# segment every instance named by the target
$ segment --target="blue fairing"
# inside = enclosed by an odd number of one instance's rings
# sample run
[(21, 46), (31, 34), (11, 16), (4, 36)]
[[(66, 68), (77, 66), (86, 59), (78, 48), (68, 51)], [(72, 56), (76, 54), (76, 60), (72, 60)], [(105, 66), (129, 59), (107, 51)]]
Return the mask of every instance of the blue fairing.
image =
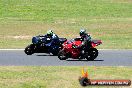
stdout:
[(54, 45), (60, 41), (57, 39), (53, 39), (48, 43), (44, 45), (48, 46), (55, 47)]
[(33, 45), (34, 44), (37, 44), (39, 42), (40, 38), (36, 36), (37, 37), (33, 37), (32, 40)]
[(36, 36), (32, 38), (32, 43), (36, 45), (36, 52), (39, 52), (39, 49), (41, 51), (42, 49), (42, 52), (46, 51), (47, 53), (47, 51), (53, 54), (53, 53), (57, 53), (58, 52), (60, 48), (60, 44), (61, 44), (65, 41), (67, 40), (65, 39), (61, 39), (58, 37), (54, 37), (50, 38), (45, 36)]
[(47, 44), (44, 44), (49, 47), (51, 46), (51, 42)]
[(49, 52), (56, 52), (59, 48), (60, 45), (56, 43), (59, 43), (59, 39), (54, 39), (49, 43), (45, 44), (48, 48), (49, 46)]

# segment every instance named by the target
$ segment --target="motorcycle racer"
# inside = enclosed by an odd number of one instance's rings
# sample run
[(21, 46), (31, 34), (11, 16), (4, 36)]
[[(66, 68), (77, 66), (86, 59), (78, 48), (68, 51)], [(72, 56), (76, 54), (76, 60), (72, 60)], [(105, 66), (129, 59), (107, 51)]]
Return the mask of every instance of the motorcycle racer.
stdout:
[(31, 55), (35, 53), (50, 53), (48, 54), (52, 53), (53, 55), (57, 55), (61, 48), (63, 43), (68, 40), (65, 38), (59, 38), (52, 30), (48, 30), (46, 34), (44, 35), (33, 36), (32, 39), (32, 43), (26, 47), (24, 51), (27, 55)]
[(88, 48), (89, 50), (91, 46), (91, 38), (90, 34), (86, 33), (86, 30), (84, 29), (80, 29), (80, 32), (79, 32), (81, 39), (81, 43), (82, 41), (81, 45), (77, 46), (73, 45), (73, 48), (79, 48), (81, 50), (80, 55), (81, 57), (79, 58), (82, 58), (86, 50), (87, 52)]
[(60, 38), (52, 31), (52, 30), (48, 30), (46, 35), (43, 36), (48, 37), (54, 39)]
[(50, 44), (51, 42), (52, 44), (55, 40), (59, 40), (59, 38), (52, 30), (48, 30), (46, 35), (44, 35), (44, 37), (52, 39), (51, 40)]
[(83, 50), (84, 48), (89, 49), (91, 46), (91, 38), (90, 34), (86, 33), (86, 30), (84, 29), (80, 29), (80, 32), (79, 32), (81, 39), (80, 40), (82, 41), (81, 45), (77, 46), (73, 46), (73, 48), (79, 48)]
[(50, 38), (51, 41), (47, 44), (51, 43), (49, 44), (57, 44), (58, 40), (59, 42), (59, 38), (52, 30), (48, 30), (46, 35), (43, 35), (45, 36), (43, 37)]
[(90, 34), (86, 33), (86, 30), (85, 29), (81, 29), (79, 34), (80, 34), (81, 39), (82, 43), (80, 46), (82, 48), (86, 47), (84, 48), (89, 49), (91, 46), (91, 38)]

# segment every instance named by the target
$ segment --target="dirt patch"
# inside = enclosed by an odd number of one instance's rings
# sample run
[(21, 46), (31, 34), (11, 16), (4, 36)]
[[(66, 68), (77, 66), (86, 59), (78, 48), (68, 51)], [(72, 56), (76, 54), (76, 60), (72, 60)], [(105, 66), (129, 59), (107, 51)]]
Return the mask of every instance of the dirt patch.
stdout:
[(20, 39), (31, 39), (33, 37), (31, 36), (7, 36), (7, 38)]
[(13, 38), (18, 39), (30, 39), (32, 37), (30, 36), (13, 36)]

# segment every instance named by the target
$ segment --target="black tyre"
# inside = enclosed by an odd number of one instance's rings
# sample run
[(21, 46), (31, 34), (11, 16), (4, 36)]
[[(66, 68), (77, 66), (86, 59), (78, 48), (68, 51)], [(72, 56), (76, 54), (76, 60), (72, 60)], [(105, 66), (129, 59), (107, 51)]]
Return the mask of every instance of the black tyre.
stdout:
[(65, 50), (60, 50), (58, 54), (58, 58), (61, 60), (65, 60), (68, 59), (68, 58), (65, 52), (63, 51)]
[(98, 55), (98, 50), (95, 48), (91, 48), (88, 52), (88, 54), (86, 58), (88, 60), (93, 61)]
[(32, 44), (31, 44), (27, 46), (24, 51), (27, 55), (32, 55), (34, 52), (34, 48), (36, 47)]
[(89, 84), (88, 79), (89, 78), (82, 77), (79, 81), (81, 86), (87, 86)]

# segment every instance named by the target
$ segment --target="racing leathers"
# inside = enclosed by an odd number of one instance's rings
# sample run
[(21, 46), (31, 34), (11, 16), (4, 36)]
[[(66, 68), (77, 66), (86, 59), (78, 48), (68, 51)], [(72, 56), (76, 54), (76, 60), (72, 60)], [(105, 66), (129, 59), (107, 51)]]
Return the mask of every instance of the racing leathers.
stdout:
[(82, 37), (81, 35), (81, 41), (82, 41), (81, 45), (77, 46), (74, 46), (74, 48), (79, 48), (81, 52), (80, 53), (80, 58), (79, 56), (80, 59), (84, 57), (83, 56), (86, 50), (87, 52), (88, 48), (89, 50), (91, 46), (91, 36), (89, 34), (85, 33)]
[(85, 49), (83, 50), (88, 49), (91, 47), (91, 36), (89, 34), (85, 33), (85, 34), (81, 36), (82, 45), (81, 43), (80, 48)]
[(45, 36), (46, 38), (50, 38), (50, 42), (47, 44), (45, 45), (57, 44), (59, 40), (59, 38), (54, 32), (52, 36), (50, 34), (50, 37), (47, 33)]

